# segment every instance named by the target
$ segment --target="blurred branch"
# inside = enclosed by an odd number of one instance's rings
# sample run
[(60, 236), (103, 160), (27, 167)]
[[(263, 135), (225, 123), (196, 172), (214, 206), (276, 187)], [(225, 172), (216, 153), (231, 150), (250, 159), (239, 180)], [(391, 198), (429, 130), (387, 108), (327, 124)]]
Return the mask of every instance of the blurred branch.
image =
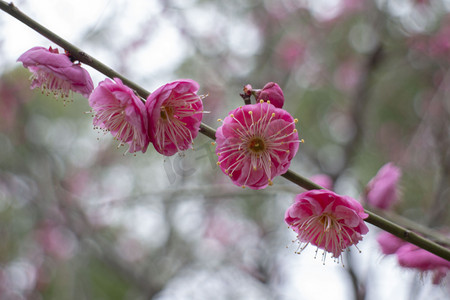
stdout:
[(349, 115), (354, 124), (355, 132), (351, 139), (344, 145), (344, 153), (342, 167), (333, 174), (331, 174), (334, 180), (346, 169), (353, 158), (360, 143), (364, 136), (364, 128), (367, 110), (367, 105), (370, 99), (369, 95), (370, 85), (369, 80), (371, 75), (380, 63), (383, 53), (383, 47), (381, 43), (379, 43), (367, 57), (357, 86), (355, 92), (352, 97), (350, 111)]
[(446, 108), (444, 103), (447, 99), (448, 82), (450, 81), (449, 75), (447, 75), (448, 79), (446, 77), (444, 85), (438, 92), (440, 100), (446, 99), (443, 101), (438, 101), (434, 106), (433, 102), (431, 107), (433, 115), (431, 118), (432, 124), (432, 132), (436, 148), (439, 171), (439, 177), (435, 196), (430, 210), (429, 221), (429, 226), (437, 226), (441, 224), (445, 224), (448, 212), (450, 200), (450, 113)]
[[(129, 80), (75, 46), (60, 37), (40, 24), (21, 12), (14, 4), (0, 0), (0, 8), (18, 20), (22, 22), (66, 50), (78, 60), (92, 67), (110, 78), (119, 77), (123, 82), (138, 93), (143, 98), (148, 98), (149, 92), (143, 88)], [(374, 225), (402, 239), (441, 257), (450, 261), (450, 250), (409, 230), (366, 210), (369, 216), (365, 221)], [(308, 190), (315, 189), (321, 189), (323, 188), (298, 174), (289, 170), (282, 176), (290, 181)], [(212, 128), (202, 123), (200, 132), (215, 140), (215, 130)], [(381, 52), (381, 48), (376, 50), (372, 56), (372, 59), (368, 61), (368, 67), (373, 67), (378, 63), (378, 59)], [(365, 92), (361, 90), (359, 96), (364, 96)]]
[(411, 140), (410, 145), (405, 152), (409, 155), (403, 155), (403, 159), (407, 159), (410, 155), (408, 153), (415, 151), (417, 143), (423, 143), (423, 135), (431, 135), (433, 142), (437, 168), (436, 185), (434, 188), (434, 193), (432, 203), (427, 216), (427, 224), (432, 227), (436, 227), (444, 224), (448, 224), (450, 196), (450, 113), (446, 106), (446, 101), (448, 101), (448, 88), (450, 85), (450, 70), (442, 70), (445, 74), (436, 88), (432, 97), (426, 105), (424, 114), (414, 136)]
[[(90, 249), (97, 258), (108, 266), (112, 267), (122, 278), (140, 290), (149, 300), (160, 291), (164, 286), (159, 285), (157, 280), (153, 280), (144, 274), (139, 273), (131, 266), (121, 258), (118, 254), (114, 252), (110, 242), (106, 239), (91, 226), (89, 221), (81, 208), (77, 206), (77, 201), (59, 201), (59, 208), (64, 212), (67, 217), (67, 224), (77, 237), (81, 241)], [(66, 194), (58, 198), (68, 198)], [(66, 192), (61, 190), (61, 192), (66, 193)]]
[(355, 265), (354, 267), (352, 252), (348, 251), (345, 254), (347, 259), (347, 263), (346, 264), (347, 268), (345, 269), (351, 280), (354, 291), (354, 299), (357, 300), (364, 300), (366, 295), (366, 286), (365, 282), (358, 277), (355, 271)]

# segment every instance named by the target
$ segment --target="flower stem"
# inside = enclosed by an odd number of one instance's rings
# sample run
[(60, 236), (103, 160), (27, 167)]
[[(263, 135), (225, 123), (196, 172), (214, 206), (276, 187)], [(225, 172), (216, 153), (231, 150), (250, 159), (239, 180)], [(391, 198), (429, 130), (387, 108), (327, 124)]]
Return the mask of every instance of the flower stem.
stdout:
[[(69, 52), (74, 58), (80, 62), (90, 66), (105, 75), (111, 78), (117, 77), (126, 85), (132, 89), (140, 96), (146, 100), (150, 92), (131, 81), (104, 64), (97, 60), (80, 49), (57, 35), (23, 13), (12, 3), (8, 3), (2, 0), (0, 0), (0, 8), (4, 11)], [(446, 248), (403, 227), (398, 225), (367, 210), (364, 211), (370, 216), (365, 221), (374, 225), (402, 239), (445, 259), (450, 261), (450, 249)], [(281, 176), (303, 188), (308, 190), (324, 188), (303, 177), (289, 170)], [(200, 132), (215, 141), (215, 130), (206, 124), (202, 123), (200, 127)]]

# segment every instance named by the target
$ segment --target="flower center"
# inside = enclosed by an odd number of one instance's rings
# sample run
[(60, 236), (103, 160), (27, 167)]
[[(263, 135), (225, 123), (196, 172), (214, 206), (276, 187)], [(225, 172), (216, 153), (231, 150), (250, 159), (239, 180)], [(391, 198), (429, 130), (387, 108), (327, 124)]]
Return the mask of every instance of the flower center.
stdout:
[(169, 106), (170, 107), (161, 106), (161, 108), (160, 117), (165, 120), (169, 119), (173, 117), (174, 110), (173, 108)]
[(248, 148), (254, 153), (256, 153), (263, 152), (266, 148), (264, 141), (260, 138), (256, 137), (256, 138), (251, 139), (248, 145)]
[(336, 227), (338, 227), (336, 223), (337, 223), (334, 217), (334, 216), (325, 213), (318, 218), (318, 220), (323, 226), (324, 231), (326, 232), (330, 230), (331, 229), (336, 229)]

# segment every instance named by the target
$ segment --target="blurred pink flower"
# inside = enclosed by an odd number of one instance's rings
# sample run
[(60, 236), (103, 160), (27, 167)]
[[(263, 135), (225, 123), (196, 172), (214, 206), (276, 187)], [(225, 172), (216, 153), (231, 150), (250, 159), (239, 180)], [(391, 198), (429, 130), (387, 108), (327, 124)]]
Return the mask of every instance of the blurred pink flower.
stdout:
[(446, 275), (450, 268), (450, 261), (444, 259), (412, 244), (407, 243), (398, 249), (396, 253), (399, 264), (403, 267), (410, 268), (414, 268), (419, 270), (423, 272), (428, 271), (433, 271), (433, 284), (439, 284)]
[(389, 209), (399, 200), (399, 195), (398, 182), (401, 176), (401, 170), (395, 166), (391, 163), (387, 163), (381, 168), (373, 179), (371, 179), (366, 188), (366, 200), (369, 205), (381, 209)]
[(282, 40), (277, 47), (278, 56), (277, 58), (277, 62), (280, 66), (282, 68), (286, 70), (291, 70), (295, 68), (298, 68), (298, 64), (304, 61), (306, 57), (307, 51), (307, 45), (304, 41), (297, 38), (291, 37), (287, 37)]
[(228, 175), (235, 184), (243, 187), (247, 186), (253, 189), (261, 189), (271, 184), (274, 177), (285, 173), (289, 169), (290, 162), (297, 152), (299, 145), (298, 135), (295, 125), (297, 121), (286, 111), (261, 100), (259, 104), (245, 105), (230, 112), (216, 132), (216, 153), (218, 157), (218, 164), (223, 172)]
[(61, 260), (65, 260), (69, 259), (73, 256), (78, 244), (77, 240), (75, 236), (69, 229), (50, 220), (45, 220), (39, 227), (35, 232), (37, 241), (44, 251), (49, 254)]
[(248, 245), (249, 242), (253, 240), (258, 241), (261, 237), (257, 226), (248, 220), (239, 216), (234, 212), (223, 211), (219, 209), (212, 211), (208, 211), (205, 222), (205, 228), (204, 237), (216, 243), (216, 250), (229, 251), (230, 247), (233, 247), (233, 251), (235, 251), (243, 245)]
[(122, 143), (128, 143), (130, 147), (128, 151), (132, 153), (138, 151), (146, 152), (149, 142), (147, 123), (147, 115), (144, 104), (139, 97), (134, 94), (133, 90), (123, 84), (120, 79), (114, 77), (114, 81), (107, 79), (99, 83), (89, 98), (89, 103), (94, 112), (94, 118), (93, 120), (94, 126), (111, 132), (113, 136)]
[[(295, 196), (295, 201), (288, 209), (285, 214), (285, 222), (298, 234), (297, 239), (300, 244), (299, 254), (309, 244), (315, 245), (319, 248), (331, 253), (334, 258), (338, 260), (342, 252), (351, 245), (356, 245), (369, 230), (363, 219), (368, 217), (360, 203), (353, 199), (347, 196), (342, 196), (327, 190), (311, 190)], [(325, 252), (322, 258), (325, 259)]]
[[(413, 49), (417, 50), (425, 54), (434, 59), (448, 60), (450, 52), (450, 18), (446, 17), (440, 24), (440, 28), (434, 33), (427, 35), (420, 35), (414, 36), (410, 38), (409, 43)], [(425, 7), (426, 3), (417, 3)]]
[(28, 83), (22, 80), (18, 80), (12, 76), (7, 75), (0, 78), (0, 131), (8, 131), (16, 129), (23, 129), (22, 125), (18, 126), (17, 122), (21, 122), (19, 117), (20, 111), (23, 107), (23, 104), (32, 99), (30, 90), (28, 88)]
[(273, 82), (269, 82), (264, 86), (262, 90), (256, 92), (257, 101), (261, 101), (262, 99), (264, 102), (271, 101), (269, 102), (278, 108), (282, 108), (284, 103), (284, 97), (283, 92), (279, 85), (278, 84)]
[(39, 87), (48, 94), (53, 93), (56, 98), (59, 97), (64, 99), (70, 97), (71, 91), (79, 93), (88, 98), (93, 89), (93, 83), (89, 73), (78, 64), (74, 64), (66, 54), (59, 54), (58, 49), (39, 47), (34, 47), (22, 54), (18, 59), (27, 68), (33, 73), (32, 78), (31, 88)]
[(404, 267), (415, 268), (419, 269), (423, 271), (432, 270), (436, 268), (444, 267), (450, 270), (450, 261), (447, 260), (429, 252), (415, 245), (409, 243), (405, 243), (405, 245), (399, 248), (396, 252), (398, 259), (400, 265)]
[(425, 6), (430, 4), (430, 0), (416, 0), (412, 1), (417, 5), (420, 5)]
[(379, 233), (377, 237), (377, 241), (381, 249), (382, 253), (387, 255), (396, 253), (398, 249), (407, 243), (403, 240), (395, 236), (388, 232), (382, 231), (384, 232)]
[(186, 79), (172, 82), (160, 87), (149, 96), (146, 102), (146, 108), (148, 112), (150, 139), (153, 143), (156, 150), (163, 155), (170, 156), (180, 151), (189, 149), (198, 134), (203, 114), (202, 96), (196, 95), (199, 88), (198, 83), (192, 80)]
[(447, 22), (447, 23), (442, 27), (440, 29), (436, 34), (429, 39), (428, 44), (428, 54), (433, 57), (443, 57), (447, 56), (447, 58), (450, 51), (450, 36), (449, 38), (450, 30), (450, 25), (448, 21)]
[(357, 61), (349, 59), (340, 63), (336, 70), (334, 71), (333, 78), (334, 85), (339, 89), (345, 92), (352, 92), (356, 87), (361, 77), (361, 72), (360, 67)]
[(422, 272), (431, 271), (433, 274), (433, 284), (439, 284), (446, 275), (450, 269), (450, 262), (425, 250), (407, 242), (387, 232), (382, 232), (378, 235), (377, 240), (383, 254), (389, 255), (390, 254), (395, 254), (397, 258), (399, 265), (403, 267), (416, 269)]
[(331, 190), (333, 189), (333, 181), (331, 177), (325, 174), (316, 174), (310, 178), (311, 181), (321, 186), (326, 189)]

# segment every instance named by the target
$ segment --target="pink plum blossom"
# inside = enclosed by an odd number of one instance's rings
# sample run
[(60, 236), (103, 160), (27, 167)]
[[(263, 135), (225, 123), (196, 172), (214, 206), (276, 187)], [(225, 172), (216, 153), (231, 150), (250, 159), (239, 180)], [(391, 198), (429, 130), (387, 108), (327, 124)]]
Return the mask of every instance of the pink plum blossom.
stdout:
[[(312, 190), (300, 194), (295, 197), (295, 201), (287, 210), (285, 214), (285, 222), (297, 233), (297, 237), (299, 244), (299, 254), (309, 244), (314, 245), (323, 250), (331, 253), (334, 258), (338, 260), (342, 252), (351, 245), (356, 245), (369, 230), (364, 221), (368, 216), (359, 202), (347, 196), (342, 196), (328, 190)], [(323, 258), (324, 260), (326, 255), (324, 251)]]
[(260, 103), (242, 106), (230, 112), (216, 132), (216, 153), (218, 157), (218, 164), (223, 172), (229, 176), (234, 184), (244, 187), (247, 186), (253, 189), (261, 189), (272, 184), (273, 177), (283, 174), (288, 170), (290, 162), (297, 152), (299, 145), (298, 135), (295, 125), (297, 121), (286, 111), (261, 100)]
[(196, 95), (199, 88), (198, 83), (192, 80), (186, 79), (172, 82), (160, 87), (149, 96), (146, 102), (146, 108), (148, 112), (149, 119), (150, 139), (157, 151), (163, 155), (170, 156), (180, 151), (186, 150), (192, 147), (193, 141), (198, 134), (203, 114), (202, 96)]
[(262, 100), (266, 102), (268, 101), (276, 107), (278, 108), (282, 108), (284, 104), (284, 95), (282, 90), (279, 85), (273, 82), (269, 82), (264, 86), (262, 90), (256, 92), (256, 97), (257, 101), (258, 101)]
[(366, 188), (366, 198), (367, 202), (370, 206), (375, 207), (381, 209), (389, 209), (398, 201), (399, 197), (398, 182), (401, 176), (401, 170), (397, 167), (392, 164), (393, 163), (388, 163), (381, 168), (376, 175), (368, 184)]
[(128, 151), (132, 153), (139, 151), (146, 152), (149, 143), (148, 130), (148, 121), (147, 115), (143, 101), (128, 87), (124, 85), (120, 79), (114, 77), (114, 81), (107, 79), (101, 82), (93, 92), (89, 98), (89, 103), (94, 112), (94, 126), (111, 132), (112, 135), (122, 143), (128, 143), (130, 147)]
[(31, 77), (32, 81), (31, 86), (32, 89), (38, 87), (44, 92), (45, 90), (48, 94), (53, 93), (56, 98), (60, 97), (64, 99), (69, 97), (72, 91), (79, 93), (88, 99), (93, 89), (93, 83), (89, 73), (78, 64), (73, 63), (66, 54), (59, 54), (58, 49), (39, 47), (34, 47), (22, 54), (17, 60), (22, 62), (24, 67), (28, 68), (33, 74)]

